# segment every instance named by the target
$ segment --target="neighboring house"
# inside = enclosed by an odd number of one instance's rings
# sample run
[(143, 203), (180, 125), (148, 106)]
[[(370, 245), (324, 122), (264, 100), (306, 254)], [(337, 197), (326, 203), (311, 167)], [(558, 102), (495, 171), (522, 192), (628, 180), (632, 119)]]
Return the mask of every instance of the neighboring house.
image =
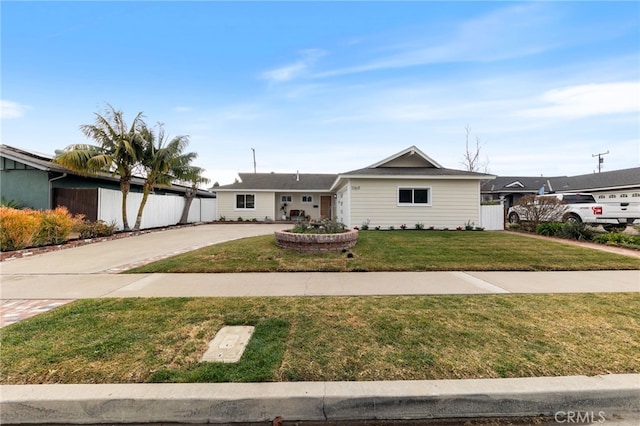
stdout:
[(56, 180), (67, 174), (65, 169), (51, 162), (52, 157), (37, 153), (23, 150), (0, 144), (0, 195), (7, 201), (17, 201), (23, 206), (35, 209), (47, 209), (53, 207), (53, 186)]
[(297, 211), (304, 210), (304, 215), (314, 219), (330, 217), (339, 221), (352, 228), (367, 223), (372, 227), (380, 226), (385, 229), (391, 226), (398, 228), (402, 225), (412, 228), (419, 222), (426, 227), (455, 228), (469, 223), (480, 224), (480, 182), (496, 177), (491, 175), (444, 168), (417, 148), (412, 146), (377, 163), (365, 168), (335, 175), (281, 174), (240, 174), (241, 181), (217, 188), (218, 198), (218, 212), (228, 219), (250, 219), (281, 218), (284, 210), (288, 218)]
[(566, 192), (582, 192), (594, 194), (596, 200), (602, 203), (631, 202), (640, 202), (640, 167), (574, 176), (546, 177), (498, 177), (494, 180), (483, 184), (482, 189), (483, 202), (502, 200), (507, 208), (517, 203), (522, 196), (541, 193)]
[[(41, 210), (65, 205), (72, 214), (83, 214), (88, 220), (97, 220), (99, 207), (104, 211), (106, 206), (100, 206), (98, 189), (105, 189), (120, 191), (119, 177), (104, 173), (97, 176), (82, 176), (52, 162), (53, 156), (25, 150), (5, 145), (0, 145), (0, 195), (7, 201), (17, 201), (24, 207)], [(154, 195), (174, 195), (182, 197), (188, 188), (178, 185), (173, 185), (170, 187), (154, 188)], [(144, 180), (140, 178), (134, 178), (131, 184), (130, 194), (142, 193), (142, 187)], [(198, 191), (196, 198), (215, 198), (215, 194), (205, 191)], [(138, 206), (132, 201), (129, 206), (129, 218), (134, 219)], [(115, 206), (114, 211), (120, 212), (120, 206)]]
[(603, 203), (631, 202), (640, 203), (640, 167), (632, 168), (568, 177), (555, 178), (553, 181), (553, 190), (557, 192), (583, 192), (592, 193), (598, 202)]
[(495, 201), (502, 201), (506, 209), (518, 203), (523, 196), (552, 192), (550, 180), (557, 178), (538, 177), (508, 176), (498, 176), (494, 180), (481, 184), (482, 202), (487, 203)]

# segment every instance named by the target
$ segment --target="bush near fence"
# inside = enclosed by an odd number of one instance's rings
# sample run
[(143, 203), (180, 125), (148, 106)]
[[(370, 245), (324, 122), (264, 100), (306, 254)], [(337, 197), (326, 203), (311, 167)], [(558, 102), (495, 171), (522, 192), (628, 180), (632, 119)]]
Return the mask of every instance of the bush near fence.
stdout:
[(0, 251), (12, 251), (32, 247), (60, 244), (68, 240), (73, 232), (78, 232), (82, 238), (87, 232), (93, 237), (113, 234), (115, 227), (101, 223), (93, 223), (85, 220), (82, 215), (74, 216), (64, 207), (57, 207), (56, 209), (43, 211), (27, 209), (23, 210), (0, 206)]
[(0, 251), (9, 251), (18, 250), (30, 246), (36, 237), (40, 226), (40, 220), (38, 216), (38, 212), (31, 210), (19, 210), (8, 207), (0, 206)]

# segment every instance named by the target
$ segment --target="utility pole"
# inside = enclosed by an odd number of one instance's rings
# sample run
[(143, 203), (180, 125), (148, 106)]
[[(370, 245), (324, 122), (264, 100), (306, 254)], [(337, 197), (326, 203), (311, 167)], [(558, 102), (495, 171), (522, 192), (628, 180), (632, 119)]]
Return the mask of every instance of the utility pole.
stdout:
[(256, 174), (256, 164), (255, 153), (255, 149), (253, 148), (251, 148), (253, 153), (253, 162), (254, 174)]
[(592, 157), (598, 157), (598, 173), (600, 173), (604, 159), (601, 156), (609, 154), (609, 150), (606, 151), (606, 152), (596, 154), (592, 154)]

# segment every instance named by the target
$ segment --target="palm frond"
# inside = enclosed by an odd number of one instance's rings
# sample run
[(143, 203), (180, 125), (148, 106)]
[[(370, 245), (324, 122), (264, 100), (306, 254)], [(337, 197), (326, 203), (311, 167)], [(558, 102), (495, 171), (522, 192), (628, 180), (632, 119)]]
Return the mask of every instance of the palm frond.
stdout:
[(96, 168), (92, 160), (94, 157), (102, 155), (101, 147), (85, 144), (74, 144), (66, 147), (61, 154), (57, 155), (53, 160), (53, 162), (82, 175), (90, 175), (102, 169), (100, 167)]

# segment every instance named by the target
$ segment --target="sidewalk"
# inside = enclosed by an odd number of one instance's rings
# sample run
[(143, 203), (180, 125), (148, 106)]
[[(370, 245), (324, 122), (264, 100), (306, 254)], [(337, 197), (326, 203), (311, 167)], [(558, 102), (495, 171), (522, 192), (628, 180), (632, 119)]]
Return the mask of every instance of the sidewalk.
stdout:
[(548, 272), (414, 272), (314, 273), (277, 273), (187, 274), (31, 274), (3, 276), (2, 300), (29, 299), (74, 299), (116, 297), (198, 297), (337, 296), (459, 294), (540, 293), (640, 292), (640, 270), (624, 271), (570, 271)]
[[(604, 418), (607, 423), (627, 425), (635, 424), (640, 415), (640, 374), (622, 375), (440, 381), (219, 384), (54, 385), (0, 386), (0, 424), (48, 423), (53, 424), (90, 423), (181, 423), (270, 422), (278, 416), (285, 418), (285, 425), (300, 421), (334, 422), (381, 419), (432, 419), (555, 416), (576, 413), (583, 419), (592, 414), (595, 422)], [(132, 264), (143, 263), (219, 242), (255, 235), (269, 234), (283, 225), (245, 225), (210, 225), (163, 231), (34, 256), (0, 263), (2, 310), (18, 312), (22, 303), (31, 312), (38, 313), (76, 299), (112, 297), (156, 297), (310, 296), (375, 295), (602, 292), (640, 292), (640, 271), (512, 272), (293, 273), (246, 274), (114, 274)]]

